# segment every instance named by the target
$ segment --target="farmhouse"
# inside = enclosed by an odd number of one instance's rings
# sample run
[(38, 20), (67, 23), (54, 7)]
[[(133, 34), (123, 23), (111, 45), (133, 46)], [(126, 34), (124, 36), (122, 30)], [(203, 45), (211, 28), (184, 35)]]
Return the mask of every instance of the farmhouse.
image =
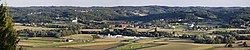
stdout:
[(62, 42), (73, 42), (75, 40), (69, 39), (63, 39)]
[(78, 18), (77, 17), (71, 21), (74, 23), (77, 23), (78, 22)]

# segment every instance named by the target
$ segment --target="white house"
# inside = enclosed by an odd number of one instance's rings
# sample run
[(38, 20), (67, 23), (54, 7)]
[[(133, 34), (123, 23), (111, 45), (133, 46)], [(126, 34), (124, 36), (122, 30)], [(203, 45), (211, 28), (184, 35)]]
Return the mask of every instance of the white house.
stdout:
[(71, 21), (74, 23), (77, 23), (78, 22), (78, 18), (77, 17)]
[(66, 42), (73, 42), (73, 40), (71, 40), (67, 39)]

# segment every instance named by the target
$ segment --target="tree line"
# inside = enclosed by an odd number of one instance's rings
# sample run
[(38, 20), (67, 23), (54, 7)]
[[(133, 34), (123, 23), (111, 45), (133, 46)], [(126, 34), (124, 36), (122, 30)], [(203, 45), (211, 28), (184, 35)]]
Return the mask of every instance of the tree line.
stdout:
[(70, 29), (66, 29), (52, 30), (35, 30), (23, 29), (25, 30), (20, 30), (16, 32), (19, 33), (20, 36), (27, 37), (57, 37), (58, 38), (71, 35), (77, 34), (81, 34), (81, 31), (77, 30)]
[[(191, 39), (193, 39), (195, 43), (200, 43), (213, 44), (228, 43), (233, 43), (237, 40), (250, 40), (250, 35), (244, 35), (245, 34), (250, 34), (250, 31), (249, 33), (250, 30), (238, 30), (236, 31), (215, 31), (212, 33), (204, 35), (197, 35), (193, 38)], [(239, 35), (242, 34), (243, 34), (243, 35)]]

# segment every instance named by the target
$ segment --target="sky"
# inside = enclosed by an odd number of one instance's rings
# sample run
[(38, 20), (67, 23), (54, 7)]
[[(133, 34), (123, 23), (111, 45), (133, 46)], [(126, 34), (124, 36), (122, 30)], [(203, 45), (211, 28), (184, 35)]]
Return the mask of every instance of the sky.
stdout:
[(166, 6), (179, 6), (183, 7), (190, 6), (199, 6), (216, 7), (250, 7), (250, 0), (9, 0), (5, 1), (7, 0), (3, 0), (1, 1), (2, 3), (6, 1), (9, 6), (18, 7), (36, 6), (79, 6), (83, 7), (100, 6), (108, 7), (117, 6), (147, 6), (151, 5)]

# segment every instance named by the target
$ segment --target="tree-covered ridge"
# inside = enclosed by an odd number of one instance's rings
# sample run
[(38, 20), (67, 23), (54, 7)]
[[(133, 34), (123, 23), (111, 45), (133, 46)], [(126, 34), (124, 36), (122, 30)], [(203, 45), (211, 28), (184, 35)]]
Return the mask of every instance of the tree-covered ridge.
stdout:
[(241, 23), (248, 22), (250, 19), (250, 8), (248, 7), (177, 7), (157, 6), (134, 6), (136, 7), (131, 6), (127, 6), (109, 7), (80, 7), (60, 6), (51, 6), (49, 7), (11, 7), (10, 12), (14, 17), (15, 21), (20, 22), (48, 22), (55, 21), (55, 18), (60, 17), (68, 18), (73, 17), (79, 17), (80, 19), (87, 20), (114, 20), (141, 21), (147, 21), (163, 19), (185, 19), (193, 21), (210, 21), (208, 22), (215, 21), (232, 23), (237, 22)]
[(12, 19), (9, 14), (8, 9), (6, 5), (1, 4), (0, 9), (0, 39), (1, 37), (0, 42), (0, 50), (16, 50), (16, 47), (19, 40), (18, 41), (18, 36), (15, 29), (14, 28), (13, 29), (14, 25), (12, 21)]

